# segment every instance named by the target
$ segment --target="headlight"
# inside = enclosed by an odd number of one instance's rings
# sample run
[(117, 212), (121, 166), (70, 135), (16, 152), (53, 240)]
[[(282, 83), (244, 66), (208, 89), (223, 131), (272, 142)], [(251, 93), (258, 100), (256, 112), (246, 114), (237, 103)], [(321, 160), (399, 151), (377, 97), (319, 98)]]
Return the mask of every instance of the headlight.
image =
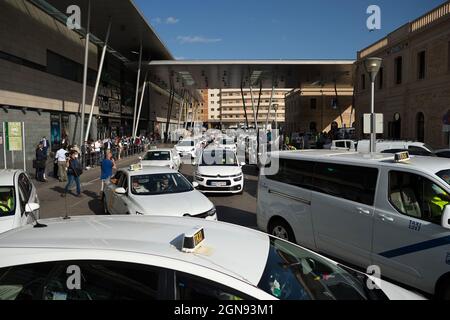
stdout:
[(201, 181), (201, 182), (205, 180), (201, 175), (197, 174), (196, 173), (195, 178), (197, 181)]
[(236, 182), (239, 182), (244, 178), (241, 176), (237, 178), (232, 179)]
[(144, 214), (137, 211), (136, 210), (136, 215), (142, 215), (143, 217)]
[(206, 213), (208, 214), (206, 215), (210, 216), (214, 216), (216, 213), (216, 208), (214, 207)]

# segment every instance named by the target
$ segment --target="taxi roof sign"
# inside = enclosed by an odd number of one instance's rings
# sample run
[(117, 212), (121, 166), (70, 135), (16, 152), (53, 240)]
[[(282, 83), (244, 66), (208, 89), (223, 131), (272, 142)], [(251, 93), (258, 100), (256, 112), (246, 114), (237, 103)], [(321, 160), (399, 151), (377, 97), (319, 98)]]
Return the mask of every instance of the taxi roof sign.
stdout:
[(130, 171), (138, 171), (143, 169), (142, 164), (138, 163), (140, 164), (136, 164), (130, 165), (129, 170)]
[(405, 162), (409, 161), (410, 159), (410, 155), (408, 151), (403, 151), (405, 152), (400, 152), (395, 154), (394, 161), (398, 163)]
[(191, 253), (195, 251), (201, 245), (205, 239), (205, 233), (203, 228), (201, 227), (196, 227), (191, 231), (184, 234), (183, 242), (182, 251), (187, 253)]

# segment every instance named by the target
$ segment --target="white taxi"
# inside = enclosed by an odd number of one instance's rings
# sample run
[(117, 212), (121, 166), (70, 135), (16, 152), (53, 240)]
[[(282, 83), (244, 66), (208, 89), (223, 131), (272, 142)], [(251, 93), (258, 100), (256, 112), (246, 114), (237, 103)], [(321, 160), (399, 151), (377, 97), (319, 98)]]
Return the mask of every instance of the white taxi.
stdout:
[(166, 167), (179, 171), (181, 164), (181, 159), (175, 149), (152, 149), (146, 153), (144, 157), (140, 158), (140, 163), (141, 161), (142, 166), (146, 167), (150, 166), (161, 167)]
[(216, 208), (210, 200), (194, 188), (197, 184), (191, 184), (183, 175), (176, 171), (167, 168), (157, 167), (145, 167), (143, 168), (138, 165), (133, 165), (131, 169), (125, 169), (119, 170), (105, 189), (103, 202), (105, 214), (159, 215), (203, 218), (209, 220), (217, 220)]
[(242, 193), (244, 189), (244, 176), (242, 168), (246, 163), (239, 163), (237, 155), (234, 151), (217, 148), (210, 148), (204, 150), (197, 165), (195, 175), (195, 180), (198, 184), (198, 189), (205, 193)]
[(184, 139), (180, 141), (175, 145), (175, 149), (180, 156), (183, 157), (189, 157), (192, 159), (197, 157), (197, 152), (198, 148), (197, 144), (195, 140), (191, 138), (187, 138), (189, 139)]
[(230, 224), (187, 218), (161, 217), (97, 216), (74, 217), (70, 220), (56, 219), (42, 221), (48, 227), (37, 229), (27, 226), (13, 232), (8, 232), (0, 236), (0, 300), (232, 300), (275, 300), (279, 299), (300, 300), (404, 300), (423, 299), (423, 297), (384, 281), (380, 281), (348, 268), (298, 246), (260, 232)]
[(21, 170), (0, 170), (0, 233), (19, 227), (32, 222), (39, 218), (39, 201), (36, 189), (31, 180), (25, 172)]
[(221, 137), (217, 142), (217, 144), (218, 148), (222, 149), (229, 150), (236, 152), (237, 150), (237, 146), (236, 142), (233, 138), (229, 137)]

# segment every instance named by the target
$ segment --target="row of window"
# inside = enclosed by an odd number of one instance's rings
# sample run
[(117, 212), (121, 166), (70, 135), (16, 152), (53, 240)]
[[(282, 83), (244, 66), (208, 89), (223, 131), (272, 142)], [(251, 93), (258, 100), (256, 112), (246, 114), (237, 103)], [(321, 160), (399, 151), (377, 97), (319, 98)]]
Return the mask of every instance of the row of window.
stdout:
[[(378, 178), (378, 169), (367, 167), (326, 163), (280, 159), (278, 174), (266, 177), (271, 180), (321, 193), (335, 197), (367, 205), (373, 206), (374, 202)], [(398, 212), (405, 215), (440, 225), (445, 206), (450, 203), (450, 195), (440, 187), (428, 179), (419, 175), (407, 172), (391, 171), (389, 175), (389, 201)]]
[[(417, 53), (416, 60), (416, 79), (421, 80), (425, 79), (427, 75), (427, 64), (428, 58), (426, 50)], [(403, 56), (399, 56), (394, 59), (394, 84), (399, 85), (403, 83)], [(384, 74), (385, 70), (382, 66), (377, 76), (377, 86), (380, 90), (384, 88)], [(367, 88), (366, 75), (364, 72), (361, 76), (361, 80), (360, 86), (363, 91)], [(450, 41), (448, 44), (448, 69), (450, 72)]]

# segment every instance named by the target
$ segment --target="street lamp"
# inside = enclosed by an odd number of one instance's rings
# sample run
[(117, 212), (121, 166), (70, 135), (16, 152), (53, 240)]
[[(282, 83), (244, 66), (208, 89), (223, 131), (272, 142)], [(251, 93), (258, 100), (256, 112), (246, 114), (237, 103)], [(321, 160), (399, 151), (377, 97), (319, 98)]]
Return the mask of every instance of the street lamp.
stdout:
[(382, 58), (373, 57), (365, 59), (364, 64), (366, 72), (370, 75), (371, 83), (371, 120), (370, 147), (370, 151), (372, 154), (376, 152), (376, 128), (375, 105), (375, 80), (378, 73), (381, 67), (382, 62)]

